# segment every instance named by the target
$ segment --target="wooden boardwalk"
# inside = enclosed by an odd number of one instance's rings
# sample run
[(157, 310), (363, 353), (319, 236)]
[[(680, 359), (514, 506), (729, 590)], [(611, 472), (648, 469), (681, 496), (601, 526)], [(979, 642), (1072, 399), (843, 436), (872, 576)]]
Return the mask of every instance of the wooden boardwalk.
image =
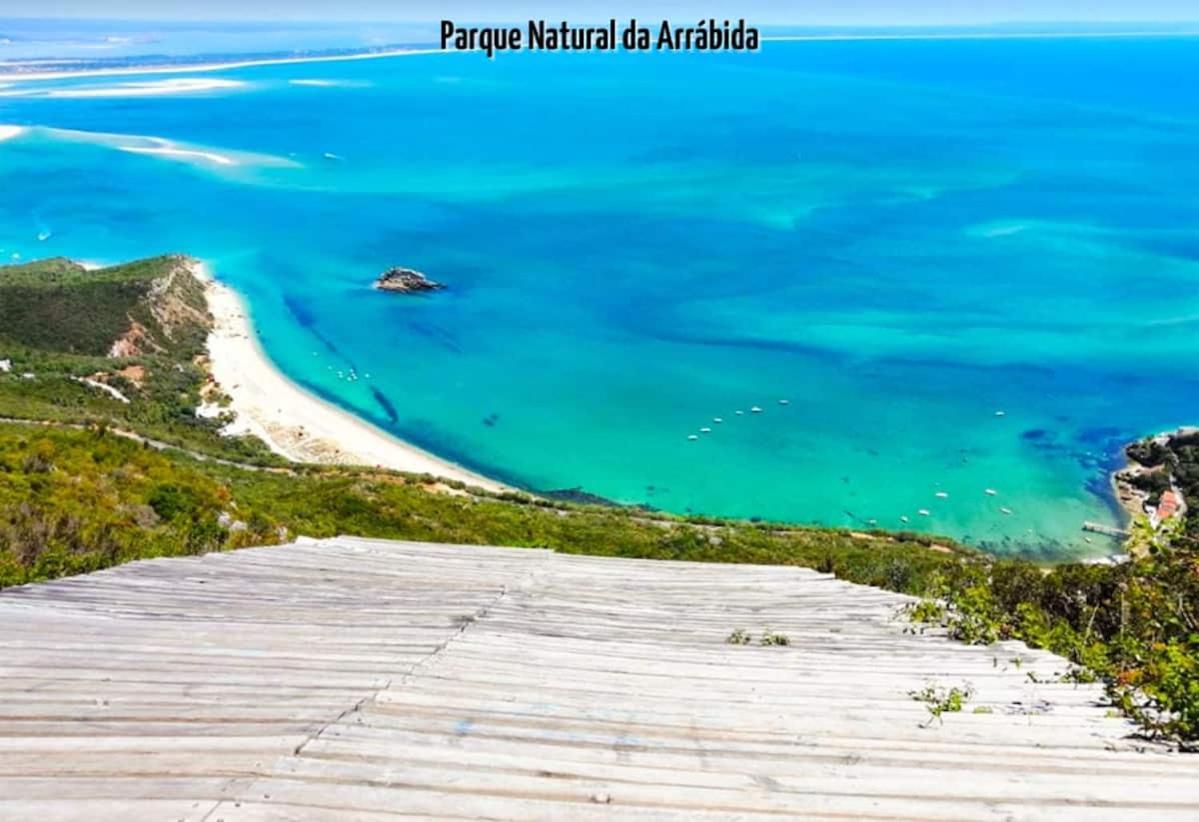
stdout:
[[(389, 543), (347, 538), (189, 558), (156, 560), (0, 593), (0, 819), (370, 820), (393, 816), (538, 820), (786, 818), (1199, 819), (1199, 759), (1141, 745), (1101, 706), (1102, 689), (1052, 681), (1066, 668), (1061, 659), (1015, 644), (971, 648), (913, 630), (895, 616), (906, 598), (797, 568), (711, 565), (574, 557), (544, 551)], [(908, 694), (930, 683), (946, 687), (969, 683), (976, 693), (964, 710), (926, 728), (927, 709)], [(724, 638), (735, 629), (786, 633), (790, 647), (732, 646)]]

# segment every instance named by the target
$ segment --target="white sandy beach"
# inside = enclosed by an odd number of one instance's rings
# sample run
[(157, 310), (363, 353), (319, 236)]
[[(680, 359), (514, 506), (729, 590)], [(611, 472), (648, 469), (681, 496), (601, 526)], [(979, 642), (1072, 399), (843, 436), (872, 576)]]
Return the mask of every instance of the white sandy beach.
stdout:
[(240, 297), (233, 290), (215, 280), (202, 263), (194, 263), (191, 271), (206, 283), (208, 302), (216, 323), (207, 343), (212, 373), (222, 391), (233, 399), (231, 408), (238, 416), (235, 429), (256, 435), (266, 441), (273, 451), (296, 462), (373, 466), (413, 473), (426, 473), (495, 491), (508, 490), (505, 486), (436, 457), (402, 441), (297, 386), (278, 371), (262, 351)]
[(2, 141), (17, 137), (24, 132), (24, 128), (17, 126), (0, 124), (0, 141)]

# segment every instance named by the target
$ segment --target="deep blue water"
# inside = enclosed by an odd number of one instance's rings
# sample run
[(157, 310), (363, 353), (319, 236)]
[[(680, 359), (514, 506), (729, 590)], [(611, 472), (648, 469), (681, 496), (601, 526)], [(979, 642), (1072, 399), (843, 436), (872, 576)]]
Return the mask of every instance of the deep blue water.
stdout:
[[(939, 531), (1000, 551), (1053, 555), (1108, 552), (1112, 545), (1083, 542), (1082, 520), (1114, 521), (1105, 479), (1122, 441), (1195, 419), (1199, 389), (1199, 85), (1196, 41), (1184, 39), (768, 43), (759, 55), (452, 55), (252, 68), (217, 73), (23, 82), (1, 89), (0, 122), (36, 127), (0, 145), (0, 245), (4, 257), (58, 254), (109, 261), (174, 250), (199, 255), (247, 298), (269, 354), (294, 380), (436, 453), (534, 490), (573, 488), (666, 510)], [(389, 264), (417, 267), (451, 288), (425, 300), (374, 293), (370, 280)], [(245, 84), (203, 92), (141, 97), (119, 84), (212, 76)], [(237, 163), (128, 152), (165, 147), (219, 154)], [(338, 379), (351, 365), (371, 380)]]

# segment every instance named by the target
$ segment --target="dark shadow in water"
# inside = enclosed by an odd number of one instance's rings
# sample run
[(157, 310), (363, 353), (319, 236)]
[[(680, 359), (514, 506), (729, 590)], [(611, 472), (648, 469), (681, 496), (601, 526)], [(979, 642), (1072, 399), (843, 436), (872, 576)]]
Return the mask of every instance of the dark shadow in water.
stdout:
[(394, 425), (398, 423), (398, 416), (395, 407), (383, 393), (378, 389), (372, 386), (370, 390), (375, 399), (383, 409), (387, 416), (389, 421)]
[(284, 294), (283, 299), (285, 306), (294, 319), (332, 354), (342, 360), (353, 370), (357, 370), (355, 364), (344, 356), (333, 342), (321, 333), (316, 324), (315, 316), (305, 303), (293, 296)]
[(409, 321), (406, 326), (420, 336), (440, 347), (456, 354), (461, 354), (463, 350), (456, 336), (444, 328), (434, 324), (423, 322)]

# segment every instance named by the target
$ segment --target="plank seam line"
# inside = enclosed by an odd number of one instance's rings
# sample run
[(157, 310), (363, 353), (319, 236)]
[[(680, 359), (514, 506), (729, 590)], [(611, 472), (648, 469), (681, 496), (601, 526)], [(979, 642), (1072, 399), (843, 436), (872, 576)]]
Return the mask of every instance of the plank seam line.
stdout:
[[(514, 590), (526, 591), (535, 585), (541, 566), (555, 555), (548, 551), (539, 559), (532, 562), (532, 567), (516, 585), (501, 584), (498, 593), (490, 600), (478, 608), (448, 637), (426, 656), (409, 665), (407, 670), (400, 675), (399, 684), (405, 683), (417, 670), (437, 657), (456, 640), (463, 636), (469, 628), (485, 617)], [(361, 709), (365, 704), (376, 702), (379, 693), (390, 688), (394, 681), (389, 678), (371, 694), (360, 698), (332, 719), (324, 723), (296, 746), (290, 754), (295, 757), (302, 756), (304, 748), (318, 739), (327, 730)], [(206, 822), (227, 803), (241, 801), (235, 796), (219, 800), (201, 818), (201, 822)], [(274, 774), (269, 772), (260, 775), (249, 783), (247, 791), (262, 780), (271, 778)], [(281, 755), (271, 770), (275, 772), (287, 755)], [(235, 786), (238, 778), (234, 777), (227, 783), (226, 788)], [(319, 540), (322, 543), (336, 544), (337, 539)]]
[[(535, 585), (542, 565), (547, 562), (552, 553), (546, 553), (539, 559), (532, 562), (532, 567), (516, 585), (511, 587), (506, 583), (502, 583), (497, 594), (464, 619), (460, 626), (428, 654), (409, 665), (395, 684), (403, 685), (420, 669), (433, 661), (457, 640), (464, 636), (469, 629), (483, 619), (514, 590), (526, 591)], [(318, 729), (298, 744), (292, 752), (293, 756), (302, 756), (304, 748), (318, 739), (329, 728), (339, 723), (348, 716), (359, 711), (365, 704), (376, 702), (379, 693), (392, 687), (394, 680), (389, 678), (371, 694), (360, 698), (330, 721), (321, 725)], [(336, 542), (335, 538), (324, 542)]]

